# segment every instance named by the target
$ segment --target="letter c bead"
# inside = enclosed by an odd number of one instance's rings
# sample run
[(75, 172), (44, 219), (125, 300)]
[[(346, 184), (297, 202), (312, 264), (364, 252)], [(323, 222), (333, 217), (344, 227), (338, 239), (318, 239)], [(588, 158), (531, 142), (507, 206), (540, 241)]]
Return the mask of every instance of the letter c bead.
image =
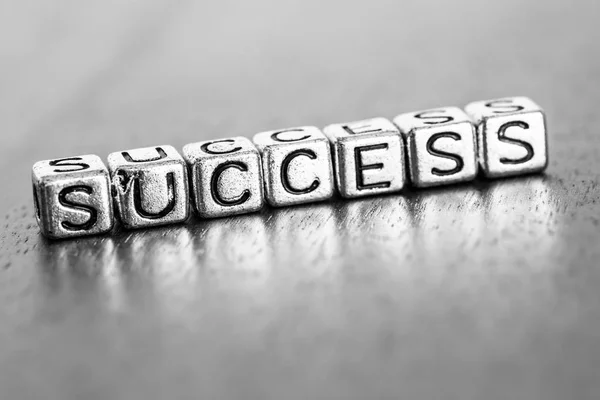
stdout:
[(257, 211), (264, 207), (264, 194), (260, 156), (259, 152), (249, 139), (242, 137), (223, 139), (189, 144), (183, 147), (183, 156), (190, 170), (192, 195), (195, 208), (199, 216), (203, 218), (211, 218), (235, 215)]

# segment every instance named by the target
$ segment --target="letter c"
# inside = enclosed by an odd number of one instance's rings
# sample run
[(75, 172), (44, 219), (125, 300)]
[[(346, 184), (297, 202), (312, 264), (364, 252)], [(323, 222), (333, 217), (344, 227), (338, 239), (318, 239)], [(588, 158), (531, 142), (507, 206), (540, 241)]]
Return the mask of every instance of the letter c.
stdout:
[(233, 168), (246, 173), (248, 170), (247, 165), (238, 161), (231, 161), (220, 164), (214, 171), (211, 178), (211, 195), (214, 202), (222, 206), (234, 206), (244, 204), (251, 196), (250, 190), (246, 189), (237, 198), (230, 200), (225, 199), (219, 194), (218, 181), (224, 171), (230, 168)]
[(205, 143), (201, 146), (201, 150), (209, 154), (230, 154), (238, 151), (242, 149), (239, 146), (231, 148), (227, 150), (215, 150), (211, 149), (211, 146), (215, 144), (222, 143), (235, 143), (235, 140), (231, 139), (225, 139), (223, 140), (214, 141), (206, 143)]
[(287, 192), (296, 195), (306, 194), (311, 192), (317, 189), (320, 184), (320, 180), (316, 177), (309, 187), (305, 188), (294, 188), (291, 184), (289, 180), (289, 165), (294, 158), (302, 156), (306, 157), (312, 160), (318, 159), (315, 152), (309, 149), (301, 149), (290, 152), (284, 159), (282, 163), (281, 170), (281, 181), (284, 188)]

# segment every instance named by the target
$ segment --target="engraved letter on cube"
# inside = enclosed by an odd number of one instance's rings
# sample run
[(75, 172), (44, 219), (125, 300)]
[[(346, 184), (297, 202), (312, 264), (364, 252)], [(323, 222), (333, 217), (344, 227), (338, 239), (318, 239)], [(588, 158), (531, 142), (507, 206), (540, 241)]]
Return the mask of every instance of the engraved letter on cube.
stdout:
[(468, 117), (463, 111), (455, 107), (443, 108), (403, 114), (396, 117), (394, 121), (406, 139), (408, 156), (409, 171), (412, 183), (417, 187), (427, 187), (451, 184), (473, 180), (477, 173), (476, 142), (475, 129)]
[(385, 118), (375, 118), (366, 120), (340, 124), (329, 125), (324, 130), (333, 147), (335, 172), (337, 188), (343, 197), (349, 198), (393, 192), (401, 190), (405, 183), (405, 164), (403, 139), (398, 128)]
[(193, 198), (197, 213), (204, 218), (210, 218), (234, 215), (252, 212), (261, 209), (264, 203), (262, 172), (259, 152), (249, 139), (242, 137), (231, 138), (188, 144), (183, 148), (183, 155), (190, 169)]
[(185, 221), (188, 216), (189, 203), (188, 194), (187, 172), (184, 160), (172, 146), (158, 146), (154, 147), (111, 153), (108, 157), (109, 170), (111, 174), (116, 203), (120, 219), (124, 227), (129, 229), (162, 225)]
[(324, 200), (330, 198), (333, 194), (334, 187), (332, 165), (329, 143), (324, 134), (317, 127), (301, 127), (260, 133), (254, 136), (254, 142), (261, 154), (267, 201), (273, 206), (284, 206)]
[(465, 110), (473, 120), (477, 127), (480, 165), (486, 177), (493, 178), (518, 175), (543, 171), (548, 163), (547, 137), (545, 116), (543, 110), (530, 99), (523, 97), (513, 97), (491, 100), (474, 102), (466, 106)]
[(104, 164), (100, 158), (94, 155), (87, 155), (38, 162), (33, 167), (32, 176), (36, 217), (42, 233), (49, 238), (56, 239), (103, 233), (111, 230), (113, 225), (112, 204), (110, 194), (108, 172)]

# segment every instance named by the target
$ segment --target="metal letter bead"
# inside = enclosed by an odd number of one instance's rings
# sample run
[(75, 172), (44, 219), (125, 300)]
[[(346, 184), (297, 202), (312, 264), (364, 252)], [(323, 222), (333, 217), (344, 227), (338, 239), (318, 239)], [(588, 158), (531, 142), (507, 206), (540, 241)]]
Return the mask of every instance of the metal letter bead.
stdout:
[(53, 239), (68, 238), (102, 233), (110, 231), (113, 226), (113, 214), (108, 172), (102, 160), (97, 155), (85, 155), (81, 156), (43, 161), (35, 163), (32, 170), (32, 178), (36, 218), (41, 231), (46, 236)]
[(335, 173), (337, 188), (343, 197), (350, 198), (400, 191), (405, 183), (405, 163), (403, 139), (397, 127), (391, 122), (384, 118), (374, 118), (350, 123), (328, 125), (323, 131), (333, 145)]
[(271, 206), (287, 206), (297, 204), (320, 201), (330, 198), (334, 191), (332, 164), (329, 142), (325, 135), (316, 127), (299, 127), (265, 132), (254, 135), (253, 141), (262, 155), (263, 174), (265, 179), (266, 199)]
[(478, 137), (479, 162), (486, 177), (491, 178), (511, 176), (543, 171), (548, 163), (547, 138), (545, 116), (543, 110), (531, 100), (525, 97), (512, 97), (471, 103), (464, 108), (476, 125)]
[(473, 180), (477, 175), (476, 142), (475, 129), (468, 117), (463, 111), (455, 107), (442, 108), (408, 113), (397, 116), (394, 121), (406, 139), (410, 177), (414, 187), (427, 187), (450, 184)]
[(200, 142), (186, 145), (183, 149), (183, 156), (190, 169), (192, 195), (197, 213), (204, 218), (220, 217), (253, 212), (261, 209), (264, 204), (264, 198), (261, 161), (259, 152), (249, 139), (241, 137)]
[(185, 221), (189, 214), (189, 205), (187, 172), (185, 162), (179, 153), (171, 146), (166, 145), (111, 153), (108, 157), (108, 165), (112, 180), (113, 191), (120, 219), (124, 227), (129, 229), (163, 225)]

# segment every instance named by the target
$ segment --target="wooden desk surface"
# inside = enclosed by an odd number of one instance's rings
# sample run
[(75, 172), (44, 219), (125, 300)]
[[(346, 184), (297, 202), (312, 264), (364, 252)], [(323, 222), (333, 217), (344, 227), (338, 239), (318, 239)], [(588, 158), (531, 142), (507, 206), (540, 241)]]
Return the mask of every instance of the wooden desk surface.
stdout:
[[(600, 108), (599, 2), (590, 0), (418, 1), (166, 1), (55, 1), (29, 0), (0, 5), (0, 206), (4, 215), (0, 232), (0, 397), (4, 399), (287, 399), (371, 399), (544, 400), (600, 398)], [(546, 109), (550, 130), (550, 164), (546, 175), (471, 184), (353, 201), (340, 200), (209, 222), (194, 219), (185, 225), (49, 244), (39, 235), (33, 216), (29, 168), (38, 159), (94, 153), (105, 157), (111, 151), (169, 143), (179, 148), (189, 142), (307, 124), (319, 125), (378, 116), (392, 117), (402, 112), (510, 95), (528, 95)]]

